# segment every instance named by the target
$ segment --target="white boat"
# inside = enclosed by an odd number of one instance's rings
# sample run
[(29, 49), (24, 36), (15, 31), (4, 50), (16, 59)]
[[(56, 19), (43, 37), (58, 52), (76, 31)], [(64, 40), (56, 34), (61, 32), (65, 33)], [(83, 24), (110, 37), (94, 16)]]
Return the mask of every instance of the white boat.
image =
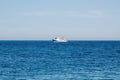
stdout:
[(56, 38), (52, 39), (52, 41), (57, 42), (68, 42), (68, 40), (64, 38), (54, 37)]

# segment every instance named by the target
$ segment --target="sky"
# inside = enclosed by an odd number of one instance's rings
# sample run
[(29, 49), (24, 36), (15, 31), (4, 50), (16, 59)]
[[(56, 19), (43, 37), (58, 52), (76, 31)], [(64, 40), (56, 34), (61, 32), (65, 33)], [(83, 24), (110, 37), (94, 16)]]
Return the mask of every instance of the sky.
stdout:
[(56, 36), (60, 37), (64, 37), (71, 40), (120, 40), (120, 0), (0, 0), (0, 40), (50, 40)]

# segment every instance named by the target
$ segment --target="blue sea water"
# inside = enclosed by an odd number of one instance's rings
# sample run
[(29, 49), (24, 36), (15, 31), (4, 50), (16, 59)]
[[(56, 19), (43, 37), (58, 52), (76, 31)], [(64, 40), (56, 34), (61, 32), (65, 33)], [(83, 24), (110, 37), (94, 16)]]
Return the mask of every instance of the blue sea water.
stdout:
[(66, 43), (57, 43), (50, 41), (0, 41), (0, 80), (120, 80), (120, 41), (70, 41)]

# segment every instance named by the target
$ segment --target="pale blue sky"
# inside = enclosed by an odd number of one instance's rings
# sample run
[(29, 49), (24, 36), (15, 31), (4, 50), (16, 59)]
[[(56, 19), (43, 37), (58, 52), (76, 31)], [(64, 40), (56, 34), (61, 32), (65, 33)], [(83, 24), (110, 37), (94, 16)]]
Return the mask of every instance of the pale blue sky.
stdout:
[(54, 37), (56, 36), (65, 37), (69, 39), (86, 40), (120, 40), (120, 0), (0, 0), (0, 40), (26, 40), (34, 40), (45, 39), (49, 40)]

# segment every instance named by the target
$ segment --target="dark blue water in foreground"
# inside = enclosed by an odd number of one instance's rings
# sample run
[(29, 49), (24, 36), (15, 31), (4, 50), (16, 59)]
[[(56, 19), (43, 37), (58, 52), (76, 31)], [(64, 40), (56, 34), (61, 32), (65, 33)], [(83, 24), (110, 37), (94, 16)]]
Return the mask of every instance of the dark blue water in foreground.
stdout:
[(0, 41), (0, 80), (120, 80), (120, 41), (72, 41), (65, 43), (55, 43), (51, 41)]

